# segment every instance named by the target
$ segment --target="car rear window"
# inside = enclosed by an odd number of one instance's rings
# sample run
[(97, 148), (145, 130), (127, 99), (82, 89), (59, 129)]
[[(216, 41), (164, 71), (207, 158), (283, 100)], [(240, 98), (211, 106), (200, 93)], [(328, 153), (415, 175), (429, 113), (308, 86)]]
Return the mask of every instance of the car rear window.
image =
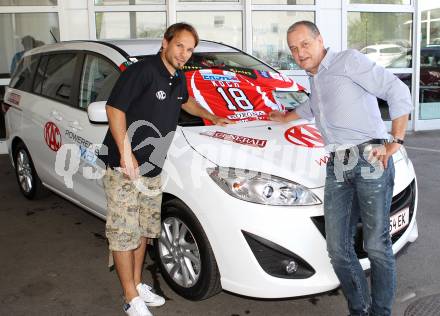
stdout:
[(38, 55), (30, 55), (32, 56), (27, 56), (21, 59), (12, 77), (9, 85), (11, 88), (18, 89), (23, 91), (30, 92), (32, 87), (32, 81), (34, 73), (38, 63), (39, 57)]

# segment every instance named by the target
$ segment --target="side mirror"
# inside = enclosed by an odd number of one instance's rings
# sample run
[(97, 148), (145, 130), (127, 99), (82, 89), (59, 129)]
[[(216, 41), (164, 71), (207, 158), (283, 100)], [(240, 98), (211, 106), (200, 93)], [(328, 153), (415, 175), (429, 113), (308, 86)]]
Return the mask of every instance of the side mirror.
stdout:
[(87, 109), (88, 116), (89, 120), (93, 123), (106, 123), (109, 121), (108, 120), (105, 107), (106, 105), (106, 101), (100, 101), (96, 102), (90, 103)]

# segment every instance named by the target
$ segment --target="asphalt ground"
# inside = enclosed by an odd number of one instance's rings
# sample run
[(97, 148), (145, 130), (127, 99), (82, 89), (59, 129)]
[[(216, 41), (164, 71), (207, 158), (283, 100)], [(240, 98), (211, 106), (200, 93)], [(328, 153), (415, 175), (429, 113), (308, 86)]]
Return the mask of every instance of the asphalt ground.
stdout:
[[(0, 315), (122, 315), (122, 297), (116, 274), (107, 269), (108, 254), (103, 221), (54, 194), (42, 200), (28, 201), (20, 194), (12, 167), (6, 154), (0, 156)], [(398, 277), (398, 286), (393, 315), (404, 315), (407, 308), (419, 300), (440, 293), (440, 275), (439, 271), (440, 257), (439, 243), (440, 237), (440, 197), (439, 193), (440, 181), (440, 131), (414, 133), (407, 136), (406, 142), (409, 155), (413, 162), (418, 176), (419, 194), (418, 216), (419, 234), (418, 240), (402, 251), (397, 259)], [(188, 301), (175, 294), (165, 283), (152, 260), (148, 256), (145, 264), (144, 279), (168, 299), (164, 306), (152, 309), (153, 315), (223, 315), (227, 316), (264, 315), (298, 315), (334, 316), (347, 315), (346, 304), (340, 290), (308, 297), (274, 300), (261, 300), (239, 296), (224, 291), (209, 299), (199, 302)]]

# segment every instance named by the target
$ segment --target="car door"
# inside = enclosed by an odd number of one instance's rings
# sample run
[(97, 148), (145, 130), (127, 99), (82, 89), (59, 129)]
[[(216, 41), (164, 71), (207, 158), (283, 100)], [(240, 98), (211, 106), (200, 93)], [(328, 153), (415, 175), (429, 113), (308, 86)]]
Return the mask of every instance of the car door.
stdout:
[[(79, 155), (78, 166), (78, 170), (72, 176), (72, 192), (77, 200), (85, 206), (92, 210), (101, 214), (105, 214), (106, 202), (101, 180), (100, 173), (101, 167), (98, 163), (97, 156), (99, 148), (102, 143), (108, 128), (107, 124), (98, 124), (90, 122), (87, 113), (87, 108), (91, 102), (103, 101), (107, 100), (114, 85), (119, 76), (119, 70), (112, 61), (98, 54), (89, 52), (82, 55), (83, 64), (78, 81), (78, 90), (75, 104), (65, 111), (65, 122), (64, 135), (65, 143), (74, 145), (75, 153)], [(71, 166), (72, 170), (76, 170), (75, 166)]]
[(56, 53), (48, 53), (41, 56), (34, 78), (32, 88), (32, 92), (35, 97), (29, 106), (30, 110), (29, 126), (37, 127), (26, 132), (28, 139), (25, 145), (30, 146), (30, 151), (34, 161), (38, 165), (37, 170), (42, 181), (56, 190), (63, 191), (64, 185), (64, 179), (57, 174), (56, 169), (56, 161), (58, 153), (64, 142), (63, 131), (63, 126), (65, 118), (65, 109), (68, 109), (73, 100), (72, 89), (75, 71), (78, 65), (78, 55), (73, 52), (58, 52)]

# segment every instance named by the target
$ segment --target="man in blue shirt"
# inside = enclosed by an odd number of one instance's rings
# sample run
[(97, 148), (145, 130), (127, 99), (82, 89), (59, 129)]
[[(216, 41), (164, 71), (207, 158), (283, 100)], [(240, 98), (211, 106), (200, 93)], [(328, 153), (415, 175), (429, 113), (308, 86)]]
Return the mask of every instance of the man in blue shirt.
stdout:
[[(275, 111), (270, 114), (271, 120), (285, 122), (302, 118), (310, 120), (314, 118), (330, 153), (327, 169), (324, 202), (327, 247), (333, 267), (340, 281), (351, 315), (390, 315), (396, 287), (396, 270), (389, 228), (389, 213), (394, 183), (394, 167), (392, 156), (401, 147), (412, 106), (410, 92), (406, 85), (390, 72), (370, 60), (364, 55), (355, 50), (336, 52), (324, 47), (323, 40), (316, 25), (307, 21), (301, 21), (294, 24), (288, 29), (287, 38), (288, 44), (296, 63), (309, 74), (311, 92), (310, 99), (291, 112), (285, 113)], [(360, 217), (363, 223), (364, 246), (371, 264), (371, 296), (366, 278), (353, 247), (353, 233)], [(377, 97), (388, 101), (392, 125), (390, 140), (377, 103)]]

